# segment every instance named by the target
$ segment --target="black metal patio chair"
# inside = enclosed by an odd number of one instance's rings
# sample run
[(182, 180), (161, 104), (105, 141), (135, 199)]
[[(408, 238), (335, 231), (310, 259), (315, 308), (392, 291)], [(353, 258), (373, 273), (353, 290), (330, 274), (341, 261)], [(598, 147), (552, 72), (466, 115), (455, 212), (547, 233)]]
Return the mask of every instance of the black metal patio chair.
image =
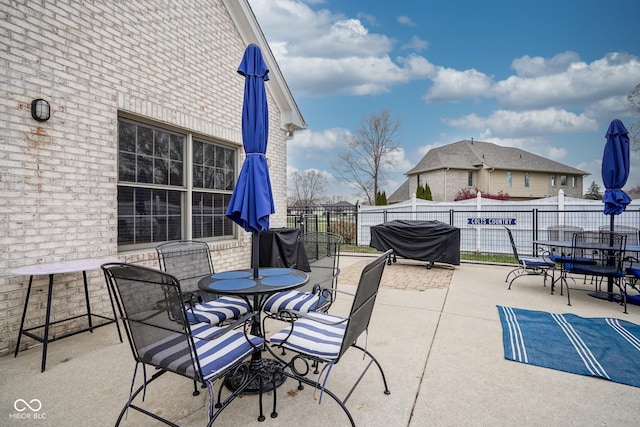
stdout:
[[(622, 292), (624, 285), (625, 270), (624, 266), (625, 256), (626, 234), (607, 231), (586, 231), (574, 234), (572, 253), (579, 253), (584, 257), (592, 260), (588, 264), (580, 260), (575, 262), (568, 261), (565, 266), (565, 270), (570, 274), (576, 274), (590, 276), (596, 279), (611, 279)], [(568, 305), (571, 305), (570, 296), (570, 292), (568, 284), (565, 279), (563, 282), (567, 289)], [(596, 286), (600, 285), (601, 281), (596, 280)]]
[[(251, 320), (253, 314), (249, 313), (223, 328), (202, 322), (192, 325), (189, 321), (186, 307), (182, 302), (184, 297), (178, 279), (161, 271), (131, 264), (117, 263), (102, 265), (107, 281), (117, 297), (117, 306), (136, 362), (129, 397), (115, 424), (120, 424), (129, 408), (169, 425), (176, 425), (160, 416), (150, 408), (144, 408), (134, 401), (141, 391), (146, 391), (150, 384), (166, 373), (171, 372), (206, 385), (209, 393), (209, 425), (244, 389), (257, 376), (252, 374), (245, 360), (256, 351), (261, 351), (265, 342), (262, 338), (248, 334), (244, 325)], [(219, 382), (218, 399), (215, 403), (214, 382), (224, 377), (229, 373), (234, 373), (234, 391), (222, 400), (222, 381)], [(143, 384), (134, 391), (136, 376), (141, 363), (143, 371)], [(180, 307), (171, 319), (167, 315), (167, 307)], [(147, 378), (147, 366), (155, 368), (152, 377)], [(262, 393), (260, 393), (260, 416), (264, 418), (262, 412)]]
[(191, 241), (177, 241), (161, 244), (156, 247), (160, 269), (176, 277), (180, 282), (187, 307), (188, 318), (191, 323), (207, 322), (213, 325), (223, 324), (232, 319), (237, 318), (251, 311), (250, 305), (244, 299), (228, 296), (218, 296), (214, 294), (200, 291), (198, 287), (198, 281), (205, 276), (214, 274), (214, 270), (209, 248), (207, 242)]
[(296, 266), (305, 271), (309, 270), (309, 282), (301, 288), (272, 295), (265, 303), (264, 312), (269, 317), (277, 317), (281, 311), (290, 311), (306, 312), (315, 311), (326, 312), (334, 301), (337, 290), (337, 282), (340, 271), (339, 267), (340, 249), (342, 238), (335, 234), (324, 232), (303, 233), (299, 238), (298, 243), (305, 252), (309, 266)]
[[(345, 404), (371, 365), (375, 362), (382, 377), (385, 394), (390, 394), (385, 375), (380, 363), (366, 348), (356, 344), (362, 333), (367, 333), (387, 257), (392, 252), (389, 250), (365, 266), (361, 275), (348, 317), (343, 317), (317, 312), (290, 312), (292, 323), (270, 337), (270, 346), (285, 348), (296, 354), (287, 362), (272, 352), (273, 356), (285, 363), (283, 374), (299, 382), (298, 390), (303, 390), (303, 383), (311, 386), (320, 391), (320, 402), (324, 392), (339, 404), (347, 416), (352, 426), (356, 426), (354, 420)], [(363, 352), (363, 357), (368, 356), (369, 360), (362, 372), (343, 400), (325, 386), (331, 369), (339, 362), (349, 348), (355, 348)], [(311, 366), (322, 365), (322, 371), (316, 380), (312, 379)]]
[[(544, 275), (544, 283), (545, 288), (548, 275), (548, 270), (555, 268), (555, 263), (546, 257), (544, 256), (534, 256), (530, 257), (526, 256), (520, 256), (518, 252), (512, 232), (509, 228), (505, 226), (510, 242), (514, 256), (519, 266), (509, 272), (505, 278), (505, 282), (509, 282), (509, 290), (512, 284), (517, 278), (528, 275)], [(553, 294), (553, 277), (552, 279), (551, 291)], [(511, 281), (508, 280), (513, 275)]]

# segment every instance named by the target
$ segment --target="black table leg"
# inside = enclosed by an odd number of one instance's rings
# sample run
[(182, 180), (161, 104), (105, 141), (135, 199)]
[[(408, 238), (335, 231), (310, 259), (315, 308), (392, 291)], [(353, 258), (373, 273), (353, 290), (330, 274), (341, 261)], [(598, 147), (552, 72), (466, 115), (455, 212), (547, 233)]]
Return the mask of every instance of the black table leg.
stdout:
[(44, 372), (46, 367), (46, 360), (47, 350), (49, 338), (49, 334), (50, 316), (52, 299), (53, 279), (54, 275), (50, 273), (49, 277), (49, 281), (47, 301), (46, 315), (43, 345), (43, 351), (41, 368), (41, 372)]
[(32, 286), (33, 276), (30, 276), (28, 288), (25, 301), (21, 322), (17, 341), (14, 355), (14, 359), (16, 357), (19, 351), (19, 346), (21, 341), (21, 337), (23, 333), (24, 325), (25, 320)]
[(90, 306), (89, 295), (87, 277), (86, 270), (81, 273), (83, 274), (84, 288), (86, 303), (88, 319), (89, 332), (93, 333), (93, 328), (91, 312)]

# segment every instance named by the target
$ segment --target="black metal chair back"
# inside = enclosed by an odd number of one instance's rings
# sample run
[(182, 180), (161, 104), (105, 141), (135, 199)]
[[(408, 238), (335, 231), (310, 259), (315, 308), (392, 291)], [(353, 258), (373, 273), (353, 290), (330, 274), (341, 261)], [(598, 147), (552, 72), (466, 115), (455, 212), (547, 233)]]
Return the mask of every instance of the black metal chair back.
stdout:
[[(297, 290), (304, 292), (317, 290), (318, 287), (330, 289), (336, 289), (339, 275), (339, 268), (340, 250), (343, 239), (339, 236), (331, 233), (321, 232), (303, 233), (299, 238), (298, 243), (305, 252), (309, 265), (309, 282), (303, 287)], [(306, 266), (298, 266), (298, 268), (307, 271)]]
[(185, 294), (197, 296), (199, 301), (210, 301), (216, 299), (218, 295), (200, 292), (197, 283), (203, 277), (214, 273), (214, 269), (208, 244), (206, 242), (192, 241), (177, 241), (161, 244), (156, 247), (159, 265), (161, 270), (168, 273), (177, 278), (180, 282), (182, 290)]
[(368, 328), (379, 288), (387, 257), (393, 250), (389, 250), (385, 253), (366, 265), (361, 274), (359, 282), (349, 315), (344, 337), (338, 359), (346, 352), (349, 347), (353, 345), (361, 334)]

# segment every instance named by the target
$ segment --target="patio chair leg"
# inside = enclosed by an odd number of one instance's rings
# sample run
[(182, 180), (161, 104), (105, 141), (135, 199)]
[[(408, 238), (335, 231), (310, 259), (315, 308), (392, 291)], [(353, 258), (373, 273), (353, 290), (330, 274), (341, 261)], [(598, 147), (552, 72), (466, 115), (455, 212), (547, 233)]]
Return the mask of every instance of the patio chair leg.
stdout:
[(196, 380), (192, 381), (194, 382), (194, 392), (192, 394), (193, 396), (197, 396), (201, 393), (200, 392), (198, 389), (197, 382)]
[(258, 421), (262, 423), (265, 419), (265, 417), (263, 411), (263, 389), (264, 383), (262, 375), (258, 375), (259, 387), (259, 414)]
[(276, 375), (271, 376), (273, 380), (272, 384), (273, 398), (273, 409), (271, 415), (270, 413), (271, 418), (277, 418), (278, 415), (277, 410), (277, 392)]

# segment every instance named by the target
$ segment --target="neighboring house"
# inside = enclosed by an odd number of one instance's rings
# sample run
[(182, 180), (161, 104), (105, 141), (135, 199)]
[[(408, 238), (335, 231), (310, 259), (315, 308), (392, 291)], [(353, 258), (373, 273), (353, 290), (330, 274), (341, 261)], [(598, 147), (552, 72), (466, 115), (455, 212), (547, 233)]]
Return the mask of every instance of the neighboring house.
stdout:
[[(84, 3), (71, 0), (43, 0), (35, 2), (7, 2), (2, 12), (1, 62), (4, 94), (0, 107), (2, 134), (0, 141), (0, 217), (2, 221), (0, 248), (0, 355), (14, 349), (29, 277), (11, 275), (12, 270), (25, 265), (86, 258), (113, 257), (157, 267), (155, 246), (167, 240), (196, 239), (209, 241), (216, 271), (249, 267), (251, 236), (226, 218), (224, 214), (244, 157), (241, 130), (244, 78), (236, 72), (248, 43), (259, 44), (270, 71), (266, 85), (269, 107), (269, 143), (267, 151), (276, 212), (271, 218), (272, 227), (286, 227), (286, 186), (287, 142), (296, 130), (307, 128), (247, 0), (174, 0), (170, 2), (98, 0)], [(55, 276), (53, 319), (83, 311), (81, 274)], [(89, 274), (93, 312), (107, 314), (111, 310), (102, 272), (94, 271)], [(31, 102), (41, 97), (50, 103), (51, 119), (39, 123), (31, 117)], [(34, 278), (35, 298), (44, 301), (46, 277)], [(26, 324), (42, 323), (43, 313), (34, 306), (28, 311)], [(59, 324), (53, 334), (70, 327)], [(21, 342), (32, 345), (33, 341), (26, 338)]]
[(335, 213), (347, 212), (351, 212), (355, 209), (355, 205), (350, 202), (342, 200), (335, 203), (325, 204), (322, 205), (325, 210)]
[(415, 167), (406, 173), (408, 179), (389, 198), (389, 203), (395, 203), (409, 199), (416, 191), (418, 185), (429, 185), (434, 201), (453, 201), (460, 190), (477, 188), (482, 192), (495, 195), (501, 192), (509, 195), (511, 200), (528, 200), (555, 196), (561, 188), (567, 197), (582, 198), (584, 177), (589, 173), (542, 157), (517, 148), (501, 146), (491, 143), (469, 140), (463, 140), (444, 146), (432, 149), (425, 155)]

